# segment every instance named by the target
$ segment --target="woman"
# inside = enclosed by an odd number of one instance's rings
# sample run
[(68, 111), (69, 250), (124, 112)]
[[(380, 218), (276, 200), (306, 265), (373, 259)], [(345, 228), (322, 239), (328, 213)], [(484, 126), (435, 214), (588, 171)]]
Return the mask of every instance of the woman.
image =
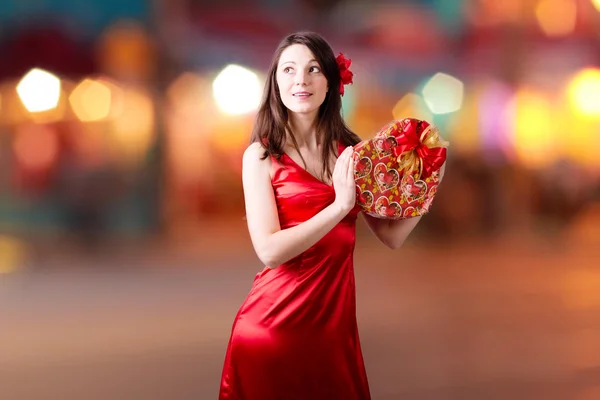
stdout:
[[(360, 209), (356, 205), (352, 147), (361, 139), (347, 128), (341, 116), (341, 94), (343, 90), (339, 68), (331, 46), (318, 34), (301, 32), (290, 35), (281, 42), (270, 66), (263, 99), (249, 146), (243, 156), (243, 184), (248, 228), (255, 251), (266, 268), (256, 276), (251, 290), (236, 316), (226, 354), (219, 396), (219, 400), (368, 400), (370, 395), (357, 329), (353, 259), (356, 219)], [(399, 248), (418, 222), (419, 218), (393, 222), (364, 215), (369, 227), (383, 243), (393, 249)]]

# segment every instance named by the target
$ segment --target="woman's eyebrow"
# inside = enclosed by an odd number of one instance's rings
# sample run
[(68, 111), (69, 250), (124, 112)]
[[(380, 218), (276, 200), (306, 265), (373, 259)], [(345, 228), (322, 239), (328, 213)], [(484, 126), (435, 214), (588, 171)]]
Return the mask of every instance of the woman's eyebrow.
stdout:
[[(296, 62), (294, 61), (284, 61), (283, 63), (282, 61), (280, 65), (283, 65), (289, 63), (296, 64)], [(308, 63), (315, 62), (319, 62), (315, 59), (310, 59)]]

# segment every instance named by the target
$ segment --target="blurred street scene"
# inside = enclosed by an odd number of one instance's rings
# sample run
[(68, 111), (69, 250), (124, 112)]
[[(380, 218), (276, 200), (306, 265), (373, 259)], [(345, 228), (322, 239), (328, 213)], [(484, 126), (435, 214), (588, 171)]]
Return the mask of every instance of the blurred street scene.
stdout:
[(358, 226), (356, 257), (359, 326), (374, 400), (600, 399), (600, 0), (414, 0), (410, 1), (260, 0), (211, 2), (200, 0), (87, 0), (39, 0), (34, 2), (0, 1), (0, 340), (0, 400), (216, 399), (224, 353), (233, 319), (261, 266), (252, 249), (245, 224), (241, 183), (241, 154), (246, 148), (272, 52), (284, 35), (301, 29), (318, 31), (351, 60), (355, 79), (343, 98), (343, 113), (350, 127), (367, 140), (393, 118), (416, 117), (436, 123), (450, 144), (446, 177), (432, 208), (403, 248), (394, 252), (377, 243), (361, 220)]

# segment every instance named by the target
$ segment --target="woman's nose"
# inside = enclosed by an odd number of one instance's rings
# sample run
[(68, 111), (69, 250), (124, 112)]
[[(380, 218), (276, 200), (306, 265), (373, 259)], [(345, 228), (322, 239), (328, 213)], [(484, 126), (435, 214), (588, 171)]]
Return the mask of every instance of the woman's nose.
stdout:
[(305, 73), (301, 72), (299, 73), (297, 73), (295, 77), (295, 83), (298, 85), (305, 85), (307, 82), (308, 78)]

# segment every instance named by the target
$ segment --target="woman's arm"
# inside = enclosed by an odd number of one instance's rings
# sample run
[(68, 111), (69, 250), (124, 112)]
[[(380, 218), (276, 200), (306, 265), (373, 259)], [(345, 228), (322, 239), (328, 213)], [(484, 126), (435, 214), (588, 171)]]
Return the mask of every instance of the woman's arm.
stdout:
[(341, 154), (336, 163), (333, 174), (336, 197), (334, 202), (310, 219), (294, 227), (282, 230), (280, 226), (275, 199), (271, 182), (270, 172), (271, 162), (270, 158), (263, 160), (259, 159), (265, 150), (259, 143), (253, 143), (244, 151), (242, 177), (247, 221), (252, 244), (259, 259), (268, 267), (275, 268), (310, 248), (343, 219), (353, 207), (355, 199), (353, 165), (350, 161), (353, 152), (347, 150)]
[(423, 216), (421, 216), (403, 220), (389, 220), (376, 218), (369, 215), (363, 214), (365, 221), (370, 229), (383, 244), (392, 249), (396, 249), (400, 248)]
[[(392, 249), (397, 249), (401, 247), (410, 234), (421, 220), (422, 216), (401, 220), (390, 220), (382, 219), (363, 214), (365, 221), (370, 229), (383, 244)], [(446, 163), (444, 163), (440, 170), (440, 184), (442, 180), (445, 172)]]

